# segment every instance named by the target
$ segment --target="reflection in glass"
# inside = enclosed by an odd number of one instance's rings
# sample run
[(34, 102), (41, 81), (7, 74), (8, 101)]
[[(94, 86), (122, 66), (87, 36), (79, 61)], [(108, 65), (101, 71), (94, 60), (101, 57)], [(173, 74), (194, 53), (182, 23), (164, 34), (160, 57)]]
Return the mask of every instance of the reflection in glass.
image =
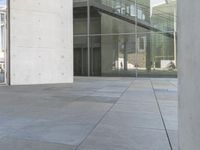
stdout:
[(92, 36), (90, 40), (91, 42), (91, 56), (91, 75), (96, 76), (101, 76), (99, 75), (106, 76), (117, 76), (126, 75), (131, 74), (129, 75), (135, 76), (135, 68), (136, 70), (135, 63), (135, 59), (134, 59), (136, 54), (135, 47), (134, 39), (134, 35), (122, 36), (118, 35), (108, 36), (104, 35), (106, 36)]
[(80, 1), (82, 0), (74, 0), (73, 3), (73, 23), (74, 31), (74, 35), (78, 35), (83, 34), (81, 35), (87, 34), (87, 0), (83, 1), (85, 0)]
[[(97, 0), (74, 0), (74, 26), (75, 46), (74, 50), (75, 54), (78, 53), (76, 41), (85, 41), (85, 59), (87, 59), (87, 73), (82, 73), (82, 75), (101, 76), (155, 76), (157, 77), (164, 76), (168, 77), (177, 75), (176, 61), (176, 0)], [(85, 39), (77, 39), (78, 36), (85, 36)], [(86, 13), (88, 9), (90, 13)], [(74, 59), (78, 59), (77, 55)], [(82, 62), (84, 66), (86, 64)]]
[(74, 75), (77, 76), (87, 76), (88, 74), (88, 52), (87, 41), (87, 37), (85, 36), (82, 36), (78, 37), (74, 37)]
[(6, 63), (5, 65), (6, 57), (6, 1), (4, 0), (0, 0), (0, 26), (1, 24), (0, 29), (0, 83), (4, 83), (5, 81)]
[(172, 2), (172, 0), (168, 2), (169, 3), (163, 2), (161, 3), (152, 7), (152, 11), (151, 20), (152, 26), (153, 26), (159, 30), (163, 32), (166, 31), (172, 31), (172, 32), (176, 31), (176, 1), (174, 0)]
[[(174, 37), (167, 34), (153, 33), (145, 33), (147, 34), (142, 34), (138, 37), (138, 41), (141, 37), (145, 37), (146, 41), (145, 39), (143, 44), (143, 40), (139, 45), (140, 45), (138, 49), (139, 49), (144, 47), (143, 52), (143, 59), (139, 58), (138, 59), (138, 64), (139, 62), (138, 69), (138, 75), (141, 76), (157, 76), (155, 77), (164, 76), (176, 76), (177, 72), (176, 63), (176, 49), (174, 43)], [(138, 50), (138, 54), (141, 58), (141, 50)], [(144, 44), (143, 46), (141, 45)], [(140, 64), (145, 64), (143, 65)]]

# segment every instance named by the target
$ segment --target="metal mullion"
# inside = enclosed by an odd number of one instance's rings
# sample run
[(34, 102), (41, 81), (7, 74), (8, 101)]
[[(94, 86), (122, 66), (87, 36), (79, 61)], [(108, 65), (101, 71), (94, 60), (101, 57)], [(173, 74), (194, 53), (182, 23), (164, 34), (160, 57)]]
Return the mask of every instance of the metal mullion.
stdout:
[(138, 45), (137, 36), (138, 38), (137, 31), (137, 16), (138, 18), (137, 10), (137, 0), (135, 0), (135, 44), (136, 58), (135, 56), (136, 61), (135, 59), (136, 65), (136, 73), (135, 74), (137, 78), (138, 76), (138, 63), (137, 65), (138, 61)]
[(10, 65), (10, 0), (7, 0), (6, 7), (6, 60), (5, 64), (6, 70), (5, 80), (5, 84), (9, 85), (11, 84), (10, 69), (11, 68)]
[[(88, 36), (108, 36), (123, 35), (134, 35), (137, 33), (109, 33), (107, 34), (91, 34)], [(158, 34), (169, 33), (174, 34), (174, 31), (168, 31), (160, 32), (156, 32), (152, 33), (152, 31), (148, 32), (138, 32), (137, 35), (144, 34), (148, 34), (149, 33), (154, 34)], [(74, 37), (85, 37), (89, 35), (83, 35), (79, 34), (81, 35), (74, 35)]]
[(87, 47), (88, 55), (88, 65), (87, 63), (88, 67), (88, 76), (90, 76), (90, 4), (89, 0), (87, 0), (87, 45), (88, 49)]

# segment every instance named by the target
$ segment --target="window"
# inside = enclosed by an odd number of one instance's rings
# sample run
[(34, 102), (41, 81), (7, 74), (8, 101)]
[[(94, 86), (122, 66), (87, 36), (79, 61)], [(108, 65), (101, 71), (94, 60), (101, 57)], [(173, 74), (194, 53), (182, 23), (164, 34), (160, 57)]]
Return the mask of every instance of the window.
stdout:
[(138, 52), (145, 52), (146, 44), (146, 37), (139, 37), (138, 40), (139, 45)]

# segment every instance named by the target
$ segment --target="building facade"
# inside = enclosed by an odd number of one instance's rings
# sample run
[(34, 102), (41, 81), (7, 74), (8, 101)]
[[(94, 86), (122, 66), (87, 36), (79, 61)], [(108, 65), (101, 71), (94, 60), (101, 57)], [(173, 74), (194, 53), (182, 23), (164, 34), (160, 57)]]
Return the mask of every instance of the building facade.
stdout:
[(2, 1), (0, 4), (0, 26), (1, 24), (0, 31), (0, 83), (5, 83), (6, 81), (5, 75), (6, 67), (7, 67), (5, 61), (6, 63), (6, 51), (7, 47), (6, 45), (7, 35), (6, 26), (7, 18), (6, 20), (7, 8), (6, 1)]
[(120, 76), (143, 77), (176, 77), (177, 73), (176, 60), (176, 0), (171, 0), (167, 1), (162, 0), (158, 3), (154, 0), (73, 0), (68, 1), (62, 0), (55, 3), (55, 1), (39, 0), (18, 1), (12, 0), (0, 0), (1, 21), (0, 54), (0, 83), (7, 84), (34, 84), (57, 83), (73, 82), (73, 75), (78, 76)]
[(58, 1), (50, 0), (8, 0), (10, 1), (1, 0), (0, 3), (3, 9), (1, 12), (1, 31), (0, 68), (1, 71), (0, 76), (0, 82), (4, 84), (18, 85), (29, 84), (38, 84), (69, 83), (73, 82), (73, 12), (73, 4), (72, 0), (62, 0)]
[(154, 76), (159, 77), (163, 76), (168, 77), (176, 76), (177, 72), (176, 61), (176, 1), (160, 1), (161, 3), (155, 3), (151, 0), (74, 0), (74, 74), (80, 76), (127, 76), (150, 77)]

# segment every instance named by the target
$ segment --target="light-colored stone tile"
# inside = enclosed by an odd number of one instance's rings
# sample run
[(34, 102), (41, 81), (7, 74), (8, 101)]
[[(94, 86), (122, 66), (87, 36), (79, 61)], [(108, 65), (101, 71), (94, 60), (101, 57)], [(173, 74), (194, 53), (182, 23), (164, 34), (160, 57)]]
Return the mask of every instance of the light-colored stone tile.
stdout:
[(111, 111), (114, 112), (128, 112), (132, 113), (137, 112), (148, 112), (159, 113), (159, 111), (158, 107), (156, 103), (134, 103), (131, 105), (132, 104), (117, 103), (112, 109)]
[(178, 145), (178, 135), (177, 131), (174, 131), (168, 130), (168, 132), (171, 144), (172, 144), (173, 150), (179, 150)]
[(1, 138), (0, 144), (0, 148), (3, 150), (75, 150), (75, 146), (70, 145), (58, 144), (56, 143), (42, 142), (38, 140), (31, 140), (19, 139), (10, 137), (6, 137), (2, 139)]
[(159, 113), (135, 112), (129, 113), (131, 112), (109, 112), (102, 121), (101, 123), (107, 125), (115, 126), (121, 128), (119, 127), (130, 128), (135, 127), (142, 128), (159, 129), (164, 129), (164, 128), (161, 117)]
[(95, 130), (84, 142), (78, 149), (79, 150), (131, 150), (170, 150), (169, 144), (164, 130), (150, 130), (138, 128), (131, 128), (121, 127), (121, 128), (114, 126), (108, 125), (104, 125), (100, 124)]
[[(92, 78), (76, 77), (74, 84), (64, 84), (23, 86), (0, 87), (0, 147), (4, 150), (26, 150), (29, 145), (34, 150), (49, 150), (54, 149), (63, 150), (61, 149), (71, 150), (78, 145), (89, 135), (88, 139), (81, 145), (80, 149), (85, 150), (136, 150), (169, 150), (169, 145), (167, 141), (161, 117), (158, 108), (156, 99), (151, 84), (150, 79), (142, 79), (136, 80), (132, 78), (100, 78), (96, 77)], [(167, 129), (170, 129), (172, 133), (175, 132), (177, 124), (176, 125), (177, 102), (174, 98), (176, 92), (173, 88), (170, 92), (171, 84), (167, 82), (164, 79), (160, 80), (152, 79), (156, 83), (158, 88), (156, 91), (162, 91), (167, 89), (167, 92), (159, 95), (162, 98), (158, 100)]]

